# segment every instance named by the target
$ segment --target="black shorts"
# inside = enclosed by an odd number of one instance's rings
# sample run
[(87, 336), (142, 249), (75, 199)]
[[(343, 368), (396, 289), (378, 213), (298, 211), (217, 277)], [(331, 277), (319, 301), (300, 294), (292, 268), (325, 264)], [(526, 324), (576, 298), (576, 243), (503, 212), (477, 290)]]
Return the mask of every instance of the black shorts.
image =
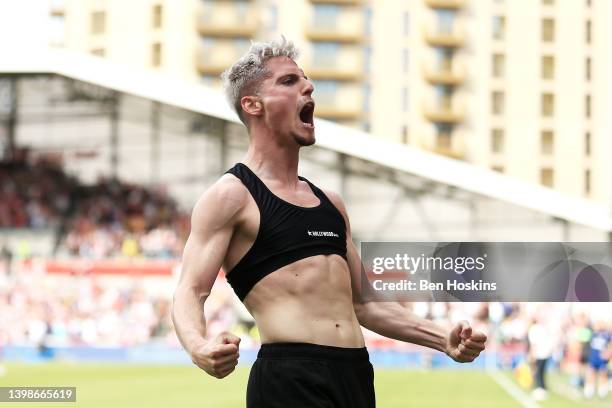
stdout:
[(250, 373), (247, 390), (247, 408), (375, 408), (374, 373), (366, 348), (345, 348), (302, 343), (274, 343), (262, 345)]

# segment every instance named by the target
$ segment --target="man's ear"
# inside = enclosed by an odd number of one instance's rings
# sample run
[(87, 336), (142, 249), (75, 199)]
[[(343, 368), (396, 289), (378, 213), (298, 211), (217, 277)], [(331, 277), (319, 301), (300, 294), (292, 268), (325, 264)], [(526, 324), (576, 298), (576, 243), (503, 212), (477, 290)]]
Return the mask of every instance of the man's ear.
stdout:
[(263, 105), (259, 97), (255, 96), (245, 96), (241, 98), (241, 105), (243, 110), (247, 113), (254, 116), (259, 116), (263, 114)]

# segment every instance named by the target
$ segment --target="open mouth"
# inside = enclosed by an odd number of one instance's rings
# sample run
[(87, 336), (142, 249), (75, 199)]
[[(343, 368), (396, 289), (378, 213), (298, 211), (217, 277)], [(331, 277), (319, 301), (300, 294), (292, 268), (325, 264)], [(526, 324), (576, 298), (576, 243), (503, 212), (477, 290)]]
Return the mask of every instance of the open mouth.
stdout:
[(301, 121), (304, 126), (314, 128), (314, 110), (315, 106), (314, 102), (307, 102), (302, 108), (299, 113), (299, 116)]

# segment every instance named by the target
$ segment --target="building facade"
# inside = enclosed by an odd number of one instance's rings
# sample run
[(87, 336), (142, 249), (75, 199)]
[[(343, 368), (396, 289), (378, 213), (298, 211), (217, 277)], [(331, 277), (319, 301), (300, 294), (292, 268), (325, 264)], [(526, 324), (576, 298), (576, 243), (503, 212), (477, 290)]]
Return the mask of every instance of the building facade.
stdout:
[(219, 87), (219, 74), (248, 49), (251, 40), (275, 38), (282, 34), (297, 43), (302, 52), (300, 63), (315, 84), (316, 115), (370, 132), (375, 136), (456, 158), (575, 196), (585, 197), (604, 203), (612, 203), (612, 167), (606, 157), (612, 149), (612, 116), (607, 112), (612, 104), (612, 85), (606, 73), (612, 69), (612, 57), (606, 40), (612, 35), (607, 21), (612, 15), (612, 4), (605, 0), (419, 0), (395, 1), (354, 0), (183, 0), (174, 3), (169, 0), (68, 0), (52, 2), (51, 16), (55, 30), (54, 45), (91, 53), (133, 66), (158, 70), (178, 77)]

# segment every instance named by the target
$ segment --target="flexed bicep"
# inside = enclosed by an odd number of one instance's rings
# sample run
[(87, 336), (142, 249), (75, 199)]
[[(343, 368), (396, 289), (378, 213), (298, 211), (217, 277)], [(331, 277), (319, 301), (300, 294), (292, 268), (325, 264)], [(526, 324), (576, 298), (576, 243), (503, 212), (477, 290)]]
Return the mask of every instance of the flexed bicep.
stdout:
[(209, 295), (227, 252), (236, 225), (237, 219), (244, 204), (244, 189), (239, 181), (228, 176), (223, 178), (212, 187), (199, 199), (194, 208), (191, 221), (191, 231), (184, 250), (180, 278), (175, 291), (172, 313), (172, 317), (178, 337), (182, 344), (190, 354), (204, 343), (204, 339), (206, 332), (206, 325), (203, 314), (204, 303)]

